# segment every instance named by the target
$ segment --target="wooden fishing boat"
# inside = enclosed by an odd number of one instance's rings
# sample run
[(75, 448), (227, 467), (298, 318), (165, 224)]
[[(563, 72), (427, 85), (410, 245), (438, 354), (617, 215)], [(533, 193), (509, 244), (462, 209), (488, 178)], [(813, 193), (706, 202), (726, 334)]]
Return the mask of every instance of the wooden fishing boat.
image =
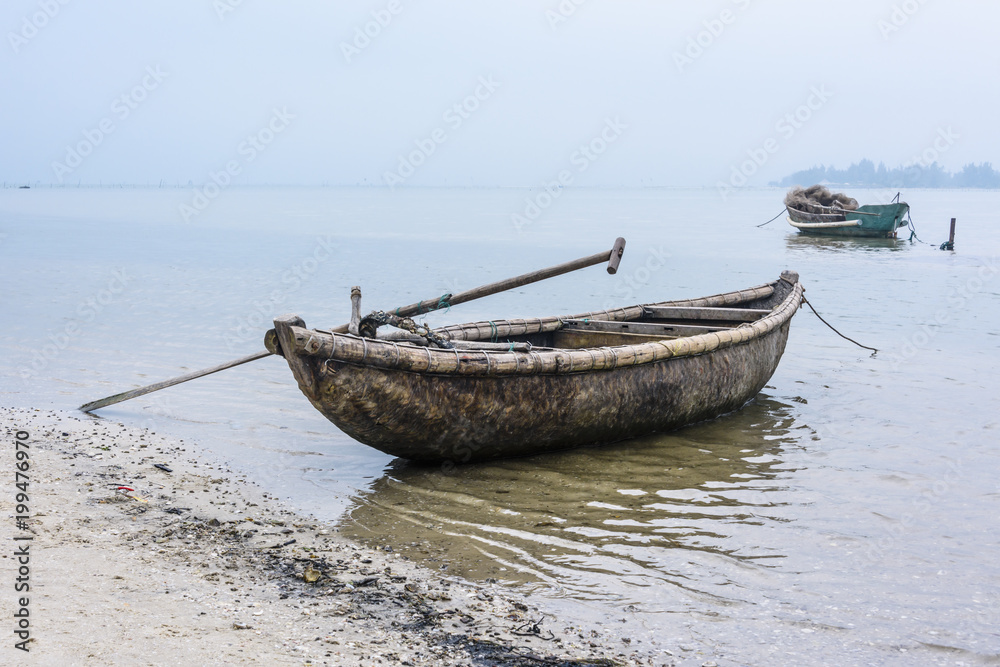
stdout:
[(909, 208), (905, 202), (884, 205), (864, 205), (853, 211), (822, 213), (811, 213), (788, 207), (788, 223), (803, 233), (817, 235), (828, 235), (858, 237), (895, 238), (898, 228), (906, 226), (905, 218)]
[(679, 427), (738, 409), (755, 396), (771, 377), (784, 350), (792, 317), (800, 305), (803, 289), (795, 272), (785, 271), (774, 283), (698, 299), (654, 303), (574, 315), (459, 324), (435, 329), (429, 337), (446, 348), (430, 346), (428, 336), (370, 337), (378, 329), (362, 320), (360, 329), (366, 336), (309, 328), (295, 315), (280, 317), (264, 340), (269, 352), (284, 356), (302, 392), (319, 411), (352, 438), (391, 455), (416, 460), (454, 463), (526, 455), (584, 445), (602, 444)]
[(906, 226), (906, 218), (910, 207), (904, 202), (896, 202), (884, 205), (867, 205), (859, 206), (856, 200), (842, 194), (834, 194), (822, 186), (816, 185), (805, 189), (796, 187), (787, 194), (785, 201), (789, 224), (805, 234), (835, 236), (881, 238), (895, 238), (898, 228)]

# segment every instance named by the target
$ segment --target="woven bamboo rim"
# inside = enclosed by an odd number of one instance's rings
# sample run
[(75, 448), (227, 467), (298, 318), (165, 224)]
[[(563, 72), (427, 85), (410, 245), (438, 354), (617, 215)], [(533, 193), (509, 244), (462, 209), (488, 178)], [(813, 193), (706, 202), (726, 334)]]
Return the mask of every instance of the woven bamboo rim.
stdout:
[[(752, 323), (721, 331), (631, 345), (597, 347), (567, 350), (557, 349), (532, 350), (527, 352), (439, 349), (394, 342), (362, 338), (348, 334), (334, 334), (297, 327), (291, 327), (296, 347), (295, 353), (348, 363), (417, 373), (488, 376), (583, 373), (640, 365), (704, 354), (755, 340), (782, 326), (794, 315), (802, 300), (802, 285), (796, 282), (791, 292), (770, 314)], [(763, 286), (693, 300), (669, 301), (587, 313), (566, 317), (548, 317), (472, 323), (444, 327), (435, 331), (458, 340), (484, 340), (558, 330), (565, 319), (592, 319), (629, 322), (642, 316), (644, 307), (664, 305), (700, 307), (729, 306), (771, 296), (776, 282)]]

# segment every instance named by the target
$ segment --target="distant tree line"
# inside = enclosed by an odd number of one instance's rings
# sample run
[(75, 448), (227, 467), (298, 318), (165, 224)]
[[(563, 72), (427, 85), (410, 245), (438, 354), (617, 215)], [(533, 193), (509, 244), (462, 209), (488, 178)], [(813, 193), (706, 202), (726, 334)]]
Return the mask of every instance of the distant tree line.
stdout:
[(969, 163), (956, 173), (947, 172), (936, 162), (926, 165), (915, 164), (888, 169), (882, 161), (876, 166), (871, 160), (865, 159), (844, 169), (837, 169), (833, 167), (819, 166), (797, 172), (771, 185), (786, 187), (797, 185), (808, 185), (826, 182), (839, 185), (910, 188), (1000, 188), (1000, 172), (996, 171), (988, 161), (980, 164)]

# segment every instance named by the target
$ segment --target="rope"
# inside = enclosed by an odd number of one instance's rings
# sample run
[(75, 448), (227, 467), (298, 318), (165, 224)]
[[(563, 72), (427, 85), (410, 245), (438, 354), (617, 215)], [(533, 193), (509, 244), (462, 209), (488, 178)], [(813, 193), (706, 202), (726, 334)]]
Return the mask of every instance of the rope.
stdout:
[(424, 338), (437, 347), (448, 349), (455, 347), (450, 341), (431, 330), (425, 325), (418, 324), (410, 318), (401, 318), (394, 314), (381, 311), (375, 311), (361, 319), (359, 326), (359, 332), (364, 343), (366, 338), (375, 338), (379, 327), (387, 325), (405, 330)]
[(821, 316), (819, 314), (809, 301), (808, 301), (803, 294), (802, 302), (808, 305), (812, 311), (820, 320), (822, 322), (833, 331), (843, 338), (864, 349), (872, 350), (873, 352), (872, 357), (879, 351), (875, 348), (863, 345), (839, 332)]
[(929, 245), (935, 245), (930, 243), (922, 241), (917, 235), (913, 221), (908, 209), (907, 214), (907, 223), (908, 227), (911, 231), (910, 239), (911, 241), (915, 239), (919, 242)]
[(775, 220), (785, 213), (788, 209), (782, 209), (782, 211), (771, 219), (766, 222), (755, 226), (759, 228), (764, 226)]
[(498, 339), (498, 330), (495, 323), (493, 321), (489, 321), (491, 332), (491, 342), (496, 343)]
[(445, 293), (439, 298), (438, 303), (435, 309), (438, 310), (444, 308), (446, 314), (451, 308), (450, 300), (453, 294), (449, 293)]

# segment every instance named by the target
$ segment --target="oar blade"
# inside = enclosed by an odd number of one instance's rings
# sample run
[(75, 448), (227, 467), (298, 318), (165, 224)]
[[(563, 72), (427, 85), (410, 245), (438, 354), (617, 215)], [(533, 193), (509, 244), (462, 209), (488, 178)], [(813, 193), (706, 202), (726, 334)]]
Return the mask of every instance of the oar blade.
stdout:
[(270, 351), (263, 351), (206, 369), (201, 370), (161, 382), (120, 393), (82, 405), (79, 409), (84, 412), (88, 412), (147, 394), (194, 379), (263, 358), (272, 355)]

